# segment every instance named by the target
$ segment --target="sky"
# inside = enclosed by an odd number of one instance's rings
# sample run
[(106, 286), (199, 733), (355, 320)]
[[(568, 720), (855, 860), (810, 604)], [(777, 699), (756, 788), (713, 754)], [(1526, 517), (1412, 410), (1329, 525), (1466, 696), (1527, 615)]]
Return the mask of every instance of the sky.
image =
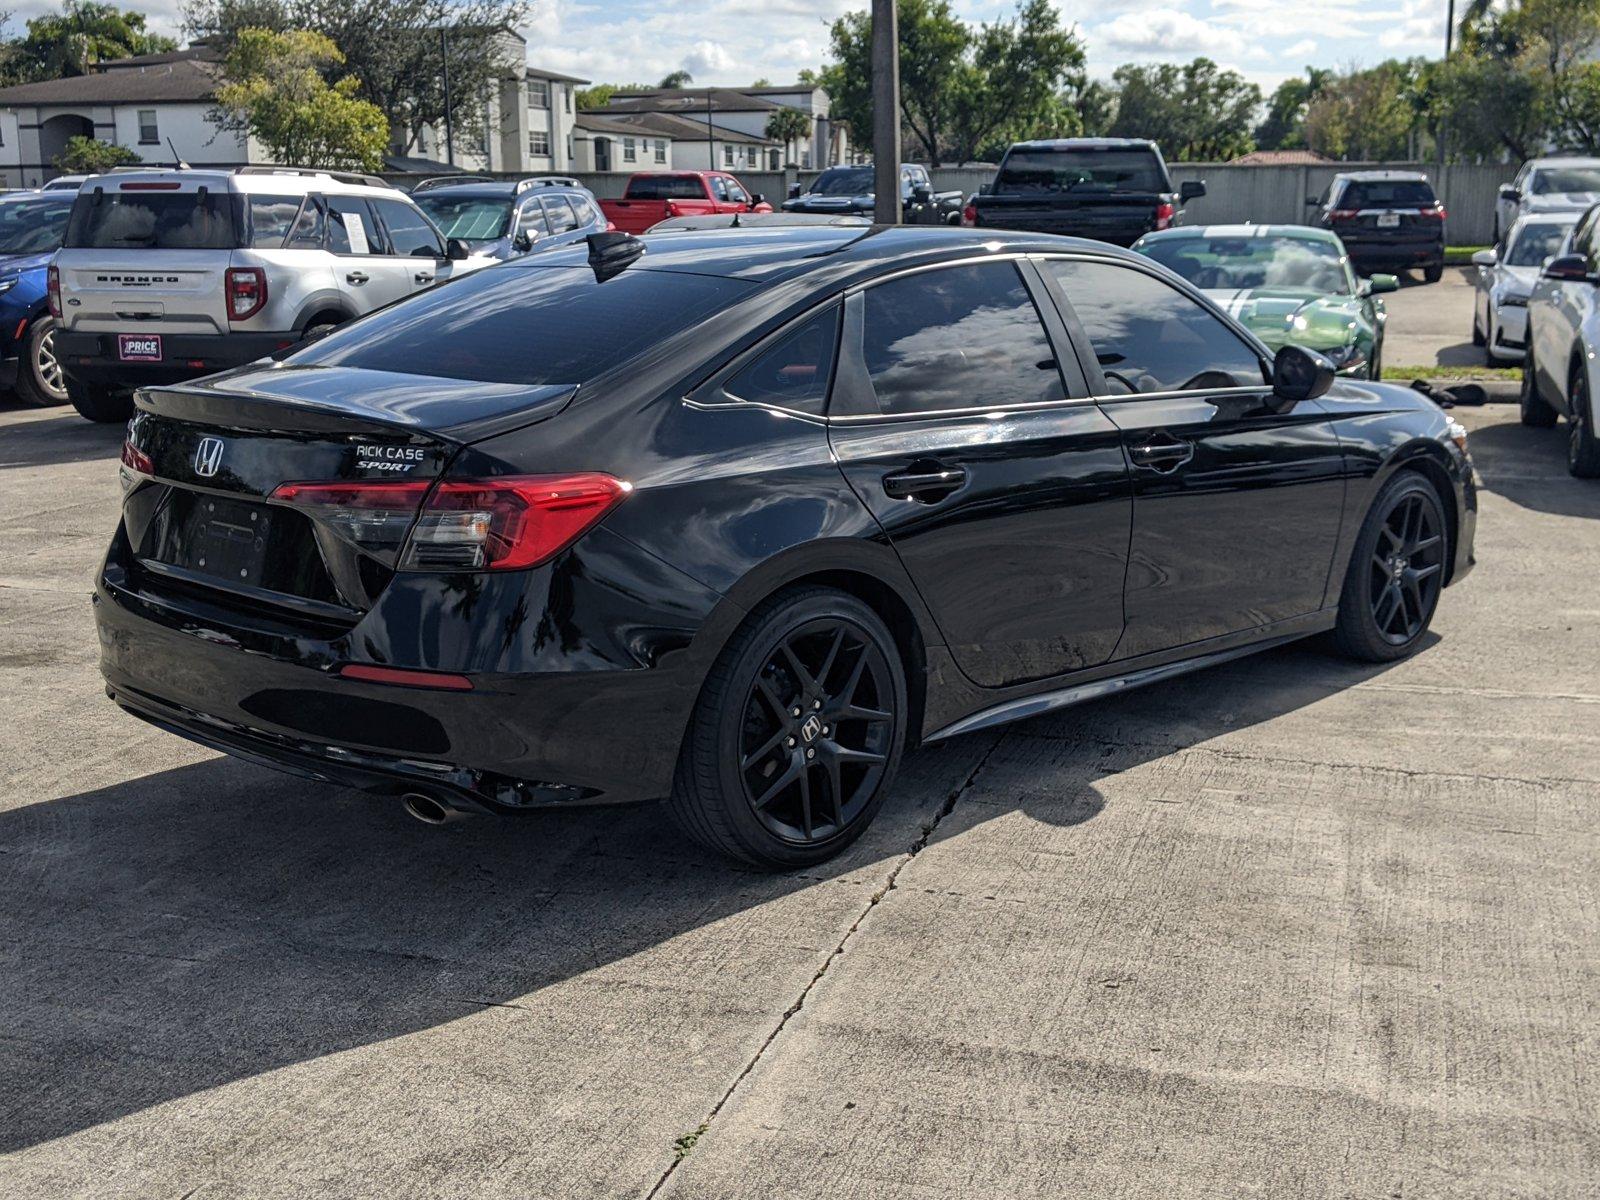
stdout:
[[(1202, 53), (1269, 90), (1309, 66), (1369, 65), (1385, 58), (1441, 54), (1446, 0), (1055, 0), (1065, 23), (1075, 25), (1086, 45), (1090, 74), (1103, 78), (1123, 62), (1186, 61)], [(534, 0), (534, 14), (524, 30), (534, 64), (600, 82), (651, 83), (677, 69), (687, 69), (699, 84), (740, 84), (764, 77), (775, 83), (791, 82), (801, 68), (822, 66), (827, 54), (829, 24), (844, 12), (868, 7), (868, 0)], [(182, 0), (124, 0), (125, 6), (146, 11), (155, 30), (178, 36)], [(952, 0), (952, 7), (967, 22), (993, 21), (1013, 14), (1016, 4), (989, 0)], [(27, 18), (60, 7), (51, 0), (13, 0), (12, 34), (20, 33)]]

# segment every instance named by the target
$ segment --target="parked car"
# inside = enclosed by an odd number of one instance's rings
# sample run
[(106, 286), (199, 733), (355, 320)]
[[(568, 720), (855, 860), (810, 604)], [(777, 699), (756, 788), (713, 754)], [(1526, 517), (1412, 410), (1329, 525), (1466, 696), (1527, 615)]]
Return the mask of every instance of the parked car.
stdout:
[(37, 407), (66, 403), (67, 395), (55, 343), (56, 324), (47, 307), (47, 267), (61, 241), (74, 198), (41, 190), (0, 196), (0, 386), (9, 390), (22, 403)]
[(1015, 143), (1006, 151), (993, 181), (967, 202), (962, 224), (977, 227), (1022, 230), (1087, 237), (1128, 247), (1142, 235), (1176, 225), (1185, 204), (1206, 194), (1203, 181), (1186, 181), (1175, 189), (1157, 143), (1144, 139), (1114, 138), (1068, 138)]
[(1396, 290), (1399, 282), (1390, 274), (1359, 281), (1338, 238), (1329, 232), (1300, 226), (1254, 225), (1221, 225), (1173, 229), (1144, 235), (1133, 247), (1193, 284), (1275, 351), (1285, 345), (1302, 345), (1327, 356), (1339, 374), (1379, 380), (1386, 313), (1378, 295)]
[(1357, 271), (1421, 269), (1426, 282), (1437, 282), (1443, 275), (1446, 213), (1425, 174), (1405, 171), (1377, 170), (1338, 173), (1320, 196), (1307, 197), (1307, 205), (1315, 210), (1311, 224), (1337, 233)]
[(74, 202), (63, 245), (49, 271), (52, 314), (62, 323), (55, 340), (71, 403), (90, 421), (123, 421), (133, 413), (133, 387), (192, 378), (254, 360), (492, 260), (472, 255), (464, 242), (447, 240), (408, 196), (373, 177), (249, 167), (232, 170), (167, 170), (111, 174), (87, 181)]
[[(789, 197), (781, 206), (787, 212), (833, 215), (854, 214), (871, 217), (875, 211), (875, 168), (870, 164), (832, 167), (820, 172), (803, 191), (798, 184), (792, 185)], [(927, 167), (912, 163), (901, 163), (899, 174), (902, 224), (959, 224), (962, 197), (959, 191), (935, 192)]]
[(1579, 214), (1558, 212), (1523, 215), (1511, 226), (1503, 246), (1478, 251), (1472, 256), (1476, 270), (1472, 339), (1474, 345), (1484, 347), (1488, 362), (1522, 361), (1526, 348), (1527, 304), (1544, 263), (1558, 253)]
[(597, 199), (574, 178), (543, 175), (506, 183), (487, 177), (448, 177), (420, 182), (410, 193), (418, 205), (447, 238), (459, 238), (476, 254), (500, 260), (571, 243), (608, 227)]
[(1494, 224), (1494, 242), (1498, 245), (1520, 217), (1540, 213), (1570, 213), (1575, 217), (1600, 199), (1600, 158), (1584, 157), (1549, 157), (1529, 160), (1523, 164), (1512, 181), (1501, 186), (1497, 196)]
[(1537, 278), (1527, 304), (1527, 342), (1520, 397), (1521, 423), (1546, 429), (1565, 416), (1568, 426), (1568, 467), (1571, 474), (1583, 478), (1600, 478), (1600, 443), (1595, 430), (1594, 396), (1600, 393), (1597, 358), (1600, 347), (1600, 236), (1600, 208), (1599, 204), (1583, 214)]
[(707, 214), (669, 218), (650, 228), (649, 233), (736, 228), (751, 229), (762, 229), (800, 225), (871, 226), (872, 217), (858, 214), (840, 214), (830, 215), (779, 211), (766, 213)]
[(1420, 645), (1443, 587), (1471, 567), (1477, 498), (1463, 429), (1409, 388), (1335, 380), (1326, 360), (1292, 345), (1276, 356), (1191, 287), (1143, 257), (1097, 243), (959, 230), (809, 226), (633, 239), (618, 232), (483, 271), (342, 328), (269, 364), (141, 391), (123, 454), (126, 499), (95, 590), (102, 669), (114, 701), (168, 731), (297, 773), (403, 798), (417, 817), (662, 798), (692, 838), (748, 862), (791, 869), (836, 855), (873, 820), (907, 747), (1014, 720), (1323, 631), (1357, 659), (1394, 661)]
[(621, 199), (599, 201), (602, 211), (617, 231), (640, 233), (670, 217), (711, 213), (771, 212), (772, 208), (759, 193), (752, 195), (734, 175), (718, 171), (670, 171), (666, 172), (640, 172), (631, 176)]

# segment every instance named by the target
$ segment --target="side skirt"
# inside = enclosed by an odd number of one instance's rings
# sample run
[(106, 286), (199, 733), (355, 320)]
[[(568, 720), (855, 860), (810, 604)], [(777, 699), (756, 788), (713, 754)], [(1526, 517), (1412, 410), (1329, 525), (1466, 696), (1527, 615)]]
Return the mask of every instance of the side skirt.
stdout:
[(1175, 657), (1170, 651), (1144, 657), (1143, 667), (1129, 663), (1111, 664), (1115, 673), (1027, 695), (982, 708), (921, 738), (923, 744), (1031, 717), (1158, 682), (1270, 649), (1331, 629), (1336, 621), (1337, 609), (1330, 608), (1308, 616), (1254, 630), (1247, 641), (1236, 635), (1214, 640), (1214, 649), (1194, 653), (1208, 642), (1184, 648), (1188, 656)]

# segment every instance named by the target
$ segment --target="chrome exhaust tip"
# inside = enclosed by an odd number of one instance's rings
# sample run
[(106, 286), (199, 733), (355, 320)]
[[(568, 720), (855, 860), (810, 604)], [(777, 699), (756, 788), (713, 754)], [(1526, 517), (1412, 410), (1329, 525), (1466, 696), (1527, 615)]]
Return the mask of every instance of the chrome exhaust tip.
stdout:
[(409, 792), (401, 797), (403, 809), (412, 817), (425, 824), (432, 826), (442, 826), (464, 817), (466, 814), (444, 802), (435, 796), (420, 792)]

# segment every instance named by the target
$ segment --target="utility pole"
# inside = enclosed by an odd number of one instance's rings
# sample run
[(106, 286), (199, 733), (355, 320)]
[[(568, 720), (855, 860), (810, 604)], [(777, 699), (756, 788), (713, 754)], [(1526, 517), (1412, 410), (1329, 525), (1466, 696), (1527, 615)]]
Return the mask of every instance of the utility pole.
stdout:
[(899, 171), (901, 151), (900, 140), (898, 58), (896, 0), (872, 0), (871, 90), (873, 109), (872, 141), (874, 161), (875, 224), (899, 224), (902, 216)]
[(708, 153), (708, 170), (717, 170), (714, 149), (715, 145), (713, 133), (712, 104), (712, 97), (711, 90), (708, 86), (706, 90), (707, 149)]
[[(1438, 162), (1440, 177), (1440, 187), (1444, 186), (1443, 174), (1445, 166), (1446, 152), (1446, 136), (1447, 120), (1442, 115), (1436, 132)], [(1455, 0), (1447, 0), (1447, 19), (1445, 35), (1445, 61), (1447, 65), (1453, 49), (1453, 36), (1455, 28)]]
[(441, 25), (440, 36), (445, 132), (447, 151), (447, 164), (454, 166), (453, 147), (453, 133), (451, 95), (448, 62), (447, 30)]

